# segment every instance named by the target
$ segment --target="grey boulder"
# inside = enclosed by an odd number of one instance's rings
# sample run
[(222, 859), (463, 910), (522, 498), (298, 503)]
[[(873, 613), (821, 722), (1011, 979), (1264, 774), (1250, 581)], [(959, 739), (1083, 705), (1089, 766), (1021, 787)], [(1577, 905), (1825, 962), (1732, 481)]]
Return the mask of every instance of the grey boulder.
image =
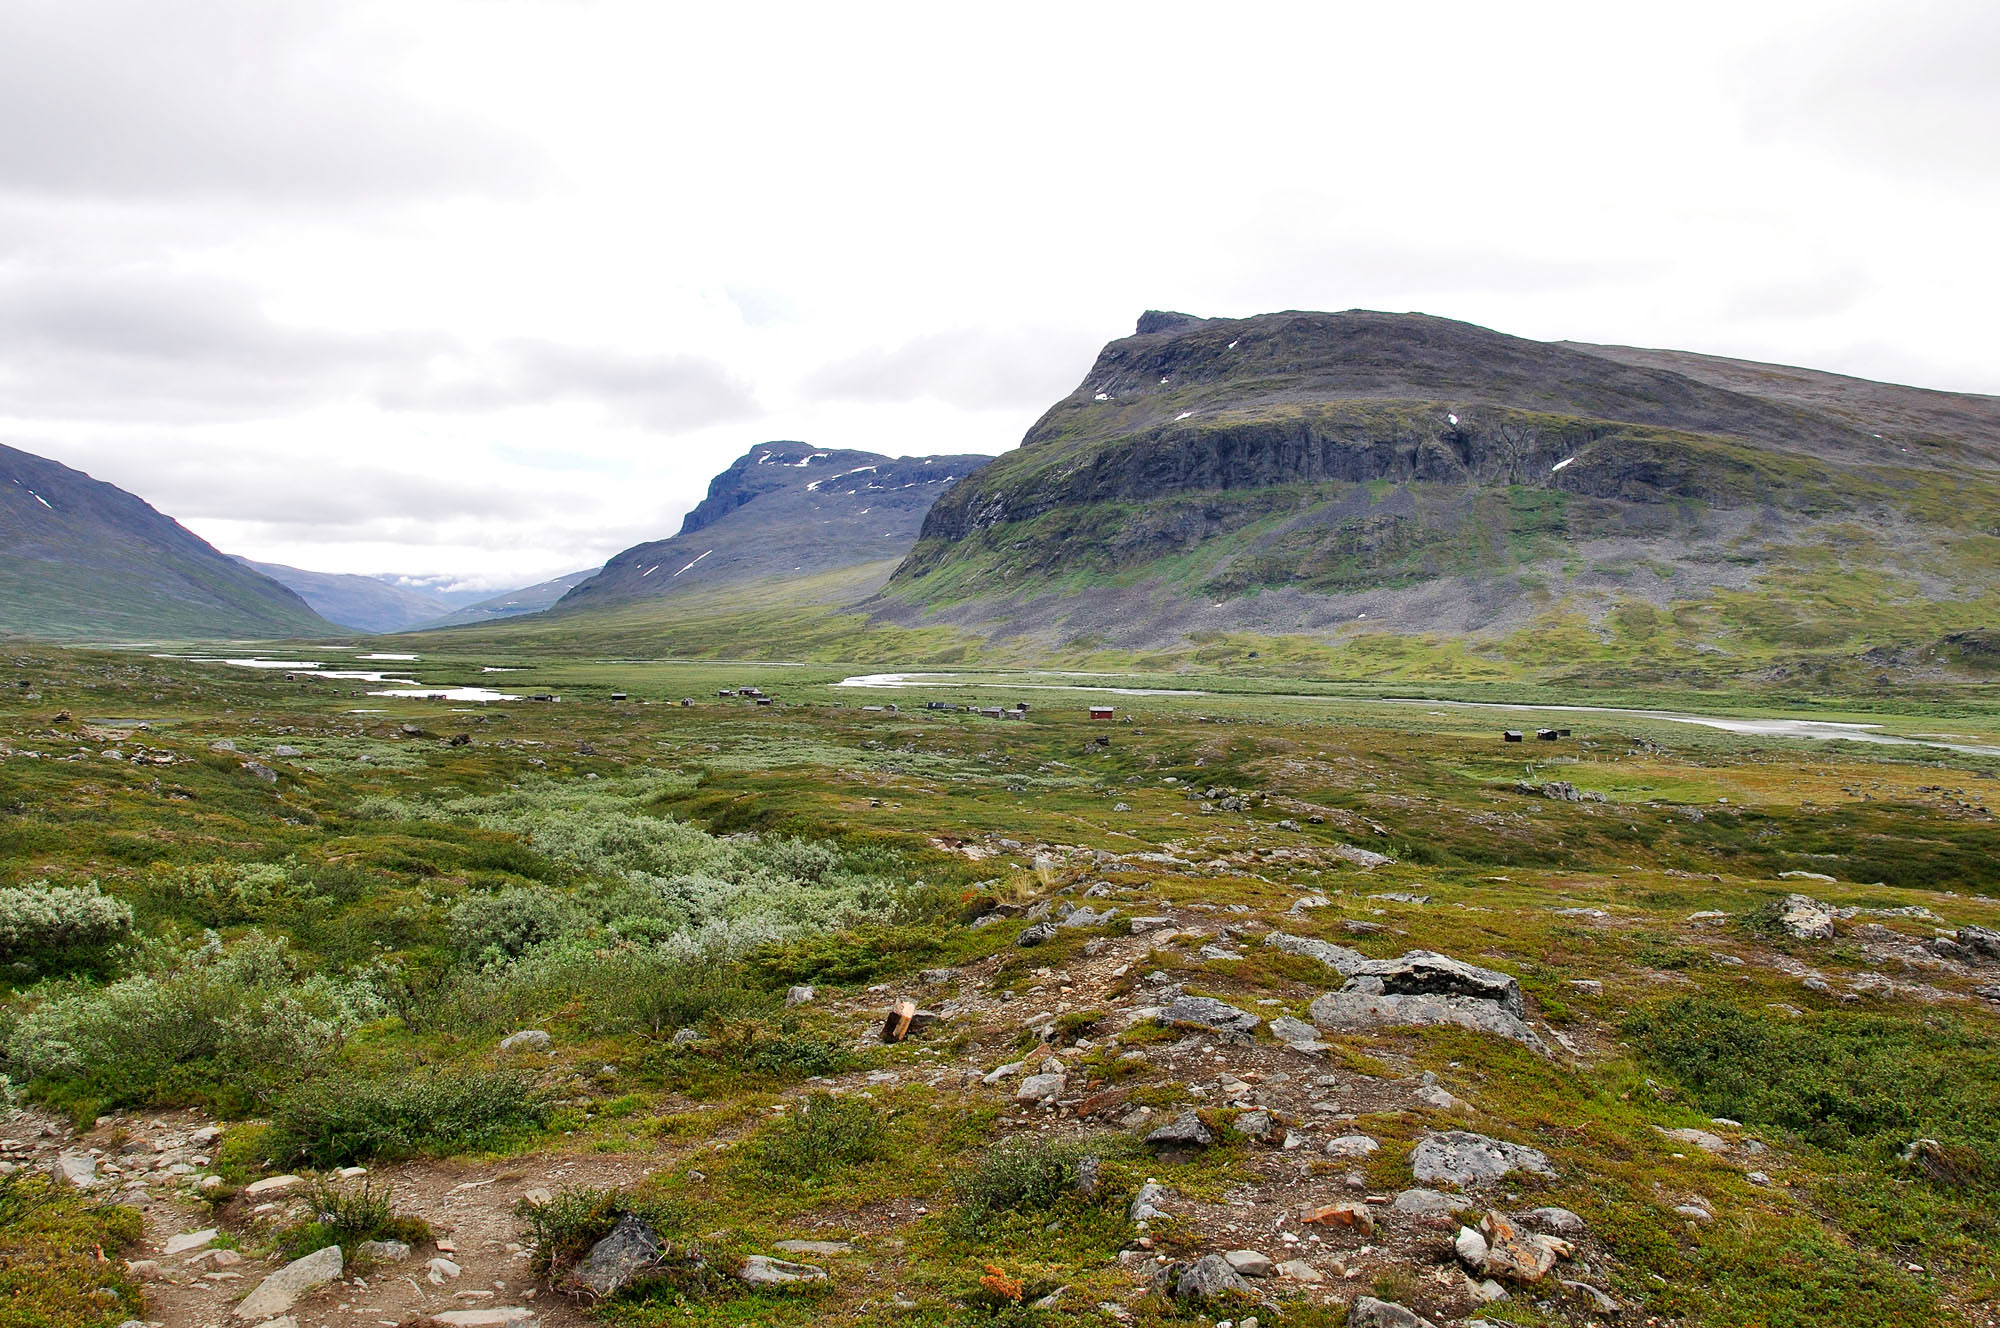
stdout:
[(1213, 998), (1181, 995), (1174, 998), (1165, 1008), (1161, 1017), (1163, 1022), (1172, 1025), (1193, 1025), (1208, 1028), (1221, 1033), (1247, 1035), (1263, 1022), (1260, 1016), (1234, 1007)]
[(1230, 1295), (1255, 1295), (1254, 1287), (1220, 1255), (1209, 1254), (1190, 1263), (1169, 1265), (1164, 1273), (1163, 1279), (1172, 1296), (1180, 1300), (1198, 1303)]
[(1363, 1295), (1356, 1298), (1349, 1310), (1347, 1321), (1348, 1328), (1436, 1328), (1435, 1324), (1401, 1305)]
[(1464, 996), (1377, 994), (1356, 990), (1341, 990), (1316, 999), (1307, 1011), (1315, 1025), (1324, 1030), (1355, 1032), (1401, 1027), (1453, 1026), (1514, 1040), (1540, 1053), (1547, 1054), (1546, 1045), (1524, 1020), (1494, 1001)]
[(1201, 1121), (1195, 1112), (1187, 1111), (1180, 1114), (1176, 1119), (1153, 1130), (1145, 1138), (1144, 1142), (1151, 1147), (1168, 1149), (1206, 1147), (1214, 1142), (1214, 1135)]
[(1427, 1136), (1417, 1144), (1410, 1157), (1413, 1175), (1419, 1182), (1469, 1188), (1521, 1171), (1543, 1176), (1554, 1176), (1547, 1156), (1537, 1150), (1465, 1131), (1451, 1131)]
[(234, 1316), (241, 1321), (255, 1323), (284, 1314), (305, 1293), (340, 1278), (343, 1268), (343, 1257), (339, 1245), (332, 1245), (297, 1259), (270, 1275), (247, 1297), (234, 1308)]
[(640, 1218), (629, 1213), (622, 1216), (609, 1235), (596, 1243), (571, 1274), (571, 1281), (576, 1289), (595, 1299), (609, 1298), (656, 1264), (664, 1253), (664, 1246), (656, 1232)]

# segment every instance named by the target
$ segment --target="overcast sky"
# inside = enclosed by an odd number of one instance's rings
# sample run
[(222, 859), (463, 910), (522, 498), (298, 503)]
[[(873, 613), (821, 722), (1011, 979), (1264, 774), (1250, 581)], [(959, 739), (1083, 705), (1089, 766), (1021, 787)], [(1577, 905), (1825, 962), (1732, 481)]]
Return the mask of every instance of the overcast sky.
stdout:
[(1282, 308), (1423, 310), (1519, 334), (1703, 350), (1960, 390), (2000, 393), (2000, 5), (1977, 3), (1339, 4), (685, 5), (518, 0), (273, 3), (269, 0), (8, 0), (0, 6), (0, 438), (132, 490), (227, 551), (321, 570), (453, 575), (497, 589), (596, 564), (626, 544), (671, 533), (713, 473), (757, 441), (779, 438), (902, 454), (1006, 450), (1148, 306), (1235, 317)]

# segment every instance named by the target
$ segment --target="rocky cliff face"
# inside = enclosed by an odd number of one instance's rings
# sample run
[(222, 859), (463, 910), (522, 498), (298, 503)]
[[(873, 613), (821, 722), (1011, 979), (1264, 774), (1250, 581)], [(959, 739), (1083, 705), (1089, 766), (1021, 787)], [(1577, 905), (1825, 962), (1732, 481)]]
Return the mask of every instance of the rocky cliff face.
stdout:
[[(2000, 519), (2000, 402), (1708, 357), (1528, 341), (1442, 318), (1358, 312), (1284, 313), (1231, 321), (1149, 311), (1135, 335), (1107, 345), (1078, 388), (1039, 419), (1018, 448), (940, 498), (891, 585), (893, 615), (950, 604), (961, 622), (986, 598), (994, 619), (1014, 617), (1049, 632), (1048, 600), (1076, 592), (1079, 575), (1108, 578), (1122, 588), (1165, 577), (1155, 592), (1200, 599), (1206, 617), (1224, 600), (1282, 588), (1343, 599), (1285, 615), (1298, 626), (1374, 612), (1352, 596), (1454, 582), (1450, 612), (1378, 604), (1403, 626), (1460, 630), (1521, 615), (1579, 588), (1616, 599), (1618, 586), (1592, 581), (1600, 571), (1649, 561), (1660, 570), (1639, 592), (1655, 600), (1743, 584), (1750, 569), (1777, 565), (1790, 543), (1818, 541), (1837, 522), (1855, 523), (1890, 561)], [(1983, 565), (1974, 547), (1954, 543), (1947, 578), (1969, 592)]]
[(703, 501), (688, 513), (677, 535), (626, 549), (563, 597), (558, 608), (571, 609), (646, 599), (733, 584), (803, 578), (868, 563), (892, 564), (907, 553), (931, 504), (954, 483), (990, 459), (977, 455), (895, 458), (860, 451), (815, 449), (799, 442), (774, 442), (756, 446), (715, 477)]

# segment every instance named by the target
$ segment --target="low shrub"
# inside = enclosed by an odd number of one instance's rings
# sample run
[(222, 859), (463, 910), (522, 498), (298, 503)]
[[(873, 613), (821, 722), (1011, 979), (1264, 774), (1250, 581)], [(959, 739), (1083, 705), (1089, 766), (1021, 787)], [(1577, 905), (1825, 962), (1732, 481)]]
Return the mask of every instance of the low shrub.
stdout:
[(788, 1186), (823, 1179), (841, 1170), (883, 1157), (885, 1116), (870, 1100), (853, 1097), (837, 1097), (821, 1090), (802, 1099), (790, 1115), (766, 1128), (745, 1150), (745, 1161), (760, 1177)]
[(359, 1187), (344, 1187), (322, 1180), (310, 1186), (303, 1197), (309, 1216), (278, 1231), (275, 1244), (283, 1259), (295, 1259), (331, 1245), (340, 1245), (345, 1259), (352, 1263), (359, 1245), (369, 1241), (401, 1241), (413, 1246), (432, 1237), (430, 1225), (421, 1218), (395, 1213), (392, 1187), (375, 1190), (371, 1181), (364, 1179)]
[(434, 1069), (370, 1079), (328, 1076), (305, 1081), (278, 1098), (271, 1112), (265, 1155), (280, 1165), (301, 1164), (323, 1168), (423, 1154), (446, 1155), (495, 1149), (531, 1134), (545, 1123), (550, 1109), (529, 1078), (505, 1071)]
[(1031, 1138), (1011, 1140), (987, 1151), (954, 1176), (953, 1189), (960, 1206), (969, 1213), (1045, 1212), (1080, 1194), (1087, 1161), (1097, 1154), (1086, 1141)]
[(114, 1254), (140, 1240), (144, 1226), (137, 1210), (95, 1202), (40, 1175), (18, 1173), (0, 1178), (0, 1328), (107, 1328), (142, 1315), (142, 1291)]
[(510, 962), (581, 927), (584, 917), (573, 903), (538, 887), (515, 887), (488, 894), (475, 894), (462, 899), (450, 910), (449, 921), (454, 946), (467, 961), (483, 965)]
[(98, 961), (106, 949), (130, 937), (134, 914), (125, 902), (103, 893), (94, 883), (82, 888), (42, 885), (0, 889), (0, 961), (21, 966), (29, 974), (66, 972)]
[(360, 1024), (383, 1013), (381, 1001), (364, 981), (299, 973), (281, 942), (254, 934), (227, 949), (214, 937), (160, 973), (139, 975), (100, 987), (75, 983), (59, 986), (13, 1025), (4, 1042), (8, 1071), (55, 1101), (71, 1102), (80, 1113), (106, 1106), (203, 1102), (231, 1114), (247, 1114), (280, 1087), (330, 1056)]
[(570, 1267), (583, 1258), (594, 1245), (610, 1233), (622, 1216), (633, 1213), (664, 1238), (678, 1234), (687, 1224), (687, 1211), (682, 1205), (654, 1196), (644, 1196), (616, 1188), (564, 1187), (543, 1202), (520, 1201), (513, 1210), (527, 1228), (535, 1275), (548, 1277)]

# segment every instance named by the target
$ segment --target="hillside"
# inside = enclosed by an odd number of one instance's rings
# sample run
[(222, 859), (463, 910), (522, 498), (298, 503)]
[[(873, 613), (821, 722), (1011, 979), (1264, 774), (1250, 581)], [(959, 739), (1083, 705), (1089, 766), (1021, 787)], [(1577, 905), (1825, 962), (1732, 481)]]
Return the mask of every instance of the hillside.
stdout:
[(956, 624), (994, 635), (1150, 649), (1226, 632), (1323, 636), (1372, 632), (1471, 633), (1514, 652), (1665, 658), (1867, 648), (1944, 639), (1990, 622), (2000, 514), (2000, 401), (1689, 354), (1531, 341), (1436, 317), (1354, 311), (1215, 319), (1148, 313), (1136, 334), (1107, 346), (1079, 387), (1032, 426), (1022, 444), (941, 497), (875, 611), (879, 621)]
[(596, 574), (598, 569), (588, 568), (536, 584), (507, 591), (452, 610), (448, 605), (445, 614), (417, 625), (422, 628), (468, 626), (543, 611), (556, 603), (570, 590)]
[(262, 563), (240, 557), (236, 560), (298, 593), (316, 613), (335, 625), (370, 633), (401, 632), (436, 620), (452, 612), (450, 605), (432, 596), (365, 575), (316, 572), (278, 564)]
[(332, 627), (290, 589), (223, 554), (134, 495), (58, 463), (0, 445), (0, 546), (8, 554), (0, 563), (0, 631), (47, 638), (120, 638), (143, 637), (256, 638), (324, 634)]
[(978, 455), (897, 458), (851, 450), (818, 450), (793, 441), (759, 444), (714, 478), (705, 499), (687, 514), (678, 535), (626, 549), (559, 601), (560, 610), (593, 609), (741, 584), (806, 579), (847, 568), (899, 558), (908, 551), (931, 504), (955, 482), (990, 460)]

